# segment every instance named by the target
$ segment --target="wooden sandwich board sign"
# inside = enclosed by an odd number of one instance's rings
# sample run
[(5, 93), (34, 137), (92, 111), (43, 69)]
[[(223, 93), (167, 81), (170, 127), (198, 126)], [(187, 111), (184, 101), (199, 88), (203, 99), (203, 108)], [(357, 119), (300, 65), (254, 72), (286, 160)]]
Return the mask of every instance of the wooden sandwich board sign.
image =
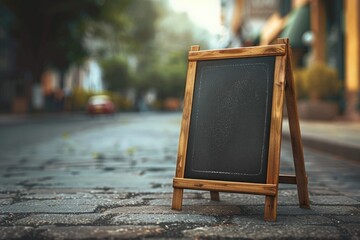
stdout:
[[(188, 56), (188, 65), (183, 112), (179, 142), (177, 163), (175, 177), (173, 181), (173, 189), (172, 210), (182, 210), (183, 189), (209, 190), (211, 200), (219, 201), (219, 192), (229, 192), (265, 195), (265, 202), (264, 219), (270, 221), (276, 221), (278, 190), (279, 183), (297, 184), (299, 204), (303, 208), (309, 208), (309, 199), (298, 115), (294, 87), (294, 83), (290, 58), (291, 52), (288, 39), (278, 39), (275, 45), (229, 49), (200, 51), (198, 46), (192, 46)], [(295, 175), (279, 175), (280, 159), (280, 151), (282, 135), (283, 103), (285, 98), (286, 101), (295, 169)]]

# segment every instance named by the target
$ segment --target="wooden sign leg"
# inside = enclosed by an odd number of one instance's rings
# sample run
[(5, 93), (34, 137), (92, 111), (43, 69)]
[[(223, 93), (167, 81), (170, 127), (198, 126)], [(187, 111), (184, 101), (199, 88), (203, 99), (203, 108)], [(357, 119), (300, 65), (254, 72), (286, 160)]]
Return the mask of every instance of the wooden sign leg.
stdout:
[(293, 85), (292, 72), (288, 72), (288, 77), (287, 86), (285, 90), (287, 111), (288, 115), (290, 133), (293, 155), (297, 186), (298, 192), (299, 204), (301, 208), (310, 208), (309, 202), (308, 187), (304, 161), (303, 148), (301, 140), (300, 126), (299, 123), (296, 103)]
[(265, 202), (264, 219), (266, 221), (276, 221), (277, 213), (277, 195), (275, 196), (266, 196), (265, 198)]
[(182, 210), (183, 193), (183, 189), (179, 188), (174, 188), (173, 190), (172, 207), (173, 210), (180, 210), (178, 211)]
[(213, 201), (220, 201), (220, 197), (219, 192), (215, 191), (210, 191), (210, 199)]
[(293, 75), (292, 71), (291, 60), (291, 50), (288, 39), (278, 39), (284, 42), (287, 46), (287, 50), (286, 77), (286, 85), (285, 90), (286, 102), (290, 132), (291, 142), (292, 147), (296, 179), (297, 188), (298, 192), (299, 204), (301, 208), (310, 208), (307, 178), (305, 168), (303, 149), (301, 138), (299, 119), (297, 108)]
[(273, 122), (271, 123), (270, 132), (269, 146), (268, 161), (267, 178), (266, 183), (276, 185), (276, 192), (275, 196), (266, 196), (265, 200), (264, 219), (267, 221), (276, 221), (277, 212), (278, 188), (279, 179), (280, 161), (282, 129), (283, 109), (284, 96), (285, 78), (286, 56), (277, 56), (275, 60), (274, 86), (273, 89), (273, 100), (272, 98), (273, 105), (272, 114), (271, 118)]

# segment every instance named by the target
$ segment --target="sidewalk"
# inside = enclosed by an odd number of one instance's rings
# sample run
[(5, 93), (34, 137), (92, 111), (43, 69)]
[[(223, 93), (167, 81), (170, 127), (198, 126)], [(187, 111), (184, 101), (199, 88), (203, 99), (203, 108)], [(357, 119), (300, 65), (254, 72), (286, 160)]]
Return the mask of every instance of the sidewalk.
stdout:
[[(102, 126), (74, 132), (65, 137), (61, 134), (47, 141), (34, 140), (34, 144), (30, 146), (20, 144), (17, 148), (2, 147), (0, 166), (0, 239), (149, 239), (359, 239), (360, 207), (360, 162), (348, 161), (341, 157), (305, 148), (305, 153), (311, 209), (299, 209), (296, 185), (280, 184), (276, 222), (263, 221), (264, 211), (264, 196), (246, 194), (220, 193), (220, 201), (210, 201), (210, 194), (206, 191), (184, 190), (183, 211), (171, 210), (172, 196), (172, 182), (175, 171), (180, 119), (180, 113), (170, 114), (155, 113), (143, 114), (123, 114), (117, 116)], [(48, 123), (44, 122), (40, 124), (15, 124), (10, 131), (0, 132), (3, 139), (23, 137), (25, 131), (34, 138), (38, 138), (37, 133), (41, 130), (47, 133), (56, 126), (52, 121)], [(341, 127), (321, 123), (319, 128), (315, 123), (301, 123), (304, 137), (316, 130), (317, 138), (331, 131), (333, 136), (345, 132)], [(293, 159), (289, 141), (283, 141), (281, 157), (281, 174), (293, 174)], [(352, 136), (355, 130), (346, 124), (346, 136)], [(79, 127), (92, 125), (84, 121), (77, 123)], [(331, 128), (339, 132), (327, 130)]]
[[(305, 121), (300, 121), (300, 126), (303, 146), (319, 150), (357, 161), (360, 161), (360, 122), (349, 122), (333, 121), (329, 122)], [(283, 138), (286, 140), (290, 140), (288, 121), (287, 119), (283, 119)]]

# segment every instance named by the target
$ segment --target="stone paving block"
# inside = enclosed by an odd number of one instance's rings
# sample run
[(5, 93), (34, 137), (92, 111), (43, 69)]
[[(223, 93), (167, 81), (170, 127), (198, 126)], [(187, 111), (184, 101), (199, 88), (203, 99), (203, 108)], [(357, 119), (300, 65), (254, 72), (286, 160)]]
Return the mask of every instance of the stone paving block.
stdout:
[(281, 215), (277, 217), (277, 221), (275, 222), (270, 222), (264, 221), (263, 215), (255, 215), (250, 217), (248, 216), (239, 216), (233, 217), (232, 221), (230, 222), (232, 223), (240, 225), (249, 224), (256, 224), (263, 225), (261, 224), (274, 225), (326, 225), (330, 225), (334, 222), (332, 220), (326, 217), (313, 215), (295, 216), (297, 215), (289, 216), (283, 216)]
[(55, 193), (40, 193), (38, 194), (24, 194), (19, 197), (23, 200), (57, 200), (68, 199), (85, 198), (91, 198), (86, 196), (91, 196), (91, 194), (85, 193), (84, 193), (80, 195), (73, 194)]
[(310, 199), (310, 204), (315, 205), (340, 205), (344, 206), (345, 205), (360, 205), (360, 202), (345, 196), (311, 196)]
[[(216, 201), (212, 201), (209, 199), (183, 199), (183, 206), (193, 205), (197, 206), (210, 205), (224, 205), (228, 203), (226, 202)], [(157, 199), (153, 200), (150, 200), (149, 203), (151, 205), (156, 205), (171, 206), (172, 204), (172, 199)]]
[(360, 190), (356, 191), (346, 191), (342, 192), (345, 193), (343, 194), (355, 200), (360, 202)]
[(360, 231), (359, 224), (343, 224), (339, 226), (341, 227), (341, 228), (346, 230), (347, 231), (349, 236), (351, 236), (351, 239), (360, 239)]
[(127, 193), (116, 191), (112, 189), (104, 188), (90, 188), (92, 189), (86, 188), (76, 188), (75, 186), (72, 188), (54, 188), (50, 189), (46, 188), (37, 188), (26, 190), (26, 192), (25, 193), (30, 195), (35, 194), (84, 194), (108, 194), (112, 193), (126, 196), (128, 194)]
[(39, 238), (63, 240), (64, 239), (115, 239), (131, 239), (135, 238), (139, 239), (146, 237), (154, 237), (162, 234), (165, 230), (158, 226), (136, 226), (132, 225), (128, 226), (125, 225), (121, 226), (88, 226), (66, 227), (41, 227), (37, 229)]
[(101, 199), (105, 198), (106, 199), (127, 199), (129, 197), (129, 193), (122, 192), (120, 193), (98, 193), (96, 194), (92, 193), (93, 198)]
[(339, 192), (337, 192), (328, 188), (324, 187), (320, 187), (316, 186), (312, 187), (309, 184), (309, 188), (308, 190), (310, 195), (315, 195), (313, 196), (320, 195), (339, 195)]
[(335, 216), (334, 218), (338, 220), (339, 222), (348, 223), (360, 223), (360, 215), (350, 215), (346, 216)]
[(16, 194), (14, 193), (8, 192), (10, 193), (0, 193), (0, 199), (5, 199), (12, 198), (16, 196)]
[(112, 208), (107, 210), (102, 214), (140, 214), (138, 213), (147, 214), (173, 214), (182, 213), (179, 211), (172, 210), (170, 206), (160, 206), (154, 205), (156, 206), (136, 206), (122, 207)]
[[(173, 196), (172, 192), (166, 192), (164, 193), (147, 193), (141, 194), (141, 197), (146, 200), (163, 199), (168, 199), (172, 200), (172, 196)], [(199, 199), (201, 196), (201, 192), (197, 193), (196, 191), (192, 192), (189, 193), (185, 192), (184, 191), (183, 198), (186, 199)]]
[(45, 200), (32, 200), (21, 202), (16, 203), (11, 205), (0, 206), (0, 213), (10, 213), (8, 212), (17, 213), (90, 213), (95, 211), (98, 206), (104, 207), (123, 206), (137, 205), (142, 203), (142, 199), (139, 197), (135, 198), (125, 199), (84, 199), (80, 198), (76, 199), (67, 199)]
[(92, 224), (99, 219), (103, 215), (96, 213), (92, 214), (39, 214), (33, 215), (23, 218), (20, 219), (15, 222), (15, 225), (28, 225), (32, 226), (49, 225), (79, 225), (83, 224), (86, 225)]
[(220, 206), (204, 205), (200, 207), (198, 206), (183, 206), (182, 211), (172, 210), (170, 206), (152, 205), (150, 206), (141, 206), (119, 207), (106, 210), (103, 214), (140, 214), (138, 213), (145, 214), (197, 214), (206, 215), (221, 216), (238, 215), (242, 213), (239, 207), (235, 206), (227, 206), (229, 205)]
[[(0, 192), (5, 192), (9, 191), (9, 189), (13, 190), (14, 191), (20, 191), (24, 190), (24, 187), (16, 184), (14, 183), (7, 185), (0, 185)], [(2, 182), (2, 180), (0, 177), (0, 182)]]
[(33, 230), (35, 230), (31, 227), (15, 226), (8, 227), (0, 226), (0, 239), (2, 240), (21, 239), (32, 239), (33, 237)]
[[(222, 203), (228, 205), (264, 205), (265, 203), (265, 196), (260, 195), (242, 194), (235, 194), (227, 195), (229, 194), (224, 195), (220, 192), (220, 203)], [(298, 200), (297, 193), (296, 193), (292, 190), (283, 190), (280, 195), (279, 193), (278, 201), (278, 205), (298, 205)]]
[(12, 203), (13, 199), (7, 198), (9, 199), (0, 199), (0, 206), (4, 205), (8, 205)]
[(244, 225), (255, 224), (259, 225), (268, 224), (271, 222), (264, 221), (264, 216), (262, 215), (255, 215), (251, 216), (245, 215), (240, 215), (240, 214), (238, 215), (233, 217), (229, 223), (231, 224)]
[[(131, 206), (143, 204), (143, 199), (139, 196), (134, 198), (123, 199), (116, 201), (116, 205), (121, 206)], [(109, 206), (111, 205), (106, 205)]]
[(0, 223), (6, 222), (4, 221), (6, 220), (8, 216), (6, 215), (0, 215)]
[(321, 228), (317, 226), (301, 225), (283, 225), (275, 226), (271, 224), (266, 224), (258, 225), (249, 223), (251, 224), (239, 225), (226, 225), (210, 227), (202, 227), (190, 230), (184, 230), (183, 233), (185, 237), (196, 238), (209, 238), (213, 237), (220, 238), (255, 239), (273, 239), (277, 238), (284, 239), (338, 239), (342, 238), (342, 232), (335, 227), (331, 226), (322, 226)]
[(217, 221), (215, 217), (207, 216), (203, 215), (185, 214), (134, 214), (130, 215), (122, 215), (112, 218), (111, 223), (114, 224), (134, 224), (132, 225), (141, 224), (155, 224), (170, 223), (168, 224), (175, 223), (183, 223), (187, 224), (191, 223), (196, 224), (215, 224)]
[(326, 215), (324, 214), (331, 215), (347, 215), (345, 216), (352, 215), (360, 215), (360, 210), (357, 208), (353, 206), (311, 206), (312, 210), (316, 212), (316, 214)]
[[(226, 193), (220, 192), (220, 201), (218, 202), (214, 202), (217, 205), (260, 205), (264, 204), (265, 198), (264, 196), (256, 195), (244, 194), (230, 193)], [(213, 201), (210, 200), (210, 196), (209, 192), (207, 192), (202, 196), (209, 202), (213, 202)]]
[[(283, 215), (314, 215), (317, 213), (312, 209), (303, 209), (297, 206), (278, 206), (277, 209), (277, 214), (278, 216)], [(264, 213), (264, 205), (260, 206), (238, 206), (245, 214), (246, 215), (263, 215)]]
[(228, 216), (239, 215), (243, 214), (243, 213), (240, 208), (236, 206), (226, 205), (215, 205), (217, 206), (212, 205), (194, 206), (196, 205), (192, 206), (184, 206), (182, 210), (183, 213), (196, 214), (208, 215), (217, 216)]
[(90, 213), (95, 211), (98, 205), (95, 203), (90, 202), (87, 200), (78, 199), (74, 200), (42, 200), (44, 201), (33, 200), (11, 204), (13, 205), (0, 206), (0, 213)]

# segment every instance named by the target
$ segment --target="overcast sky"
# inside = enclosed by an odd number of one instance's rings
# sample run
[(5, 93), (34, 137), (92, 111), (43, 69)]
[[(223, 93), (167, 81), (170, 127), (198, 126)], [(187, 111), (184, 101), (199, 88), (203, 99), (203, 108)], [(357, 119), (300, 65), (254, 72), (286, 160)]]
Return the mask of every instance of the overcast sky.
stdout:
[(176, 11), (182, 12), (186, 12), (191, 20), (198, 25), (207, 29), (210, 33), (215, 35), (220, 34), (221, 30), (221, 23), (220, 19), (221, 7), (220, 0), (169, 0), (170, 6)]

